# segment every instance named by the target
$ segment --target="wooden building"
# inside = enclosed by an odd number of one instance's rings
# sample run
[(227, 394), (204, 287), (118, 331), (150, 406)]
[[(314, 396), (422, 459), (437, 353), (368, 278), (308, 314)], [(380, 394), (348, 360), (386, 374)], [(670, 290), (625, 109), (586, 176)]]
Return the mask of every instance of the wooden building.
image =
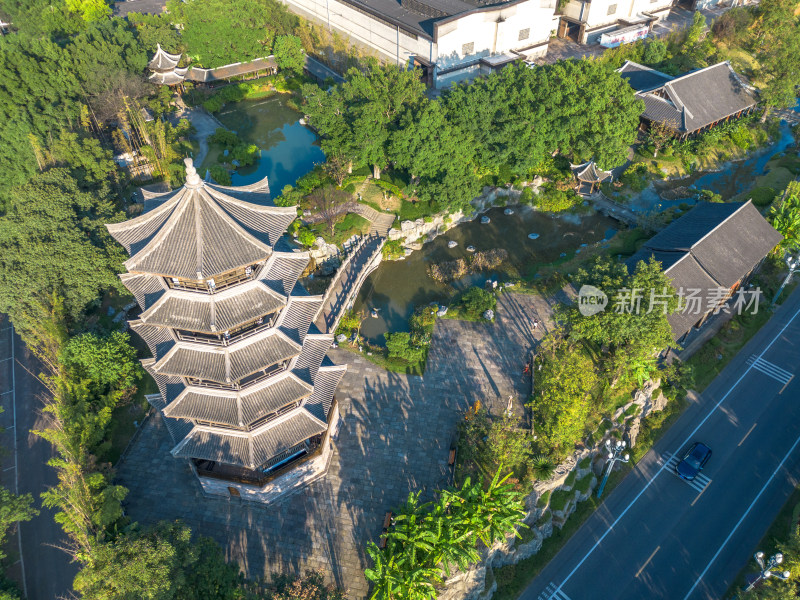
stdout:
[(677, 77), (673, 77), (634, 62), (627, 61), (618, 71), (636, 91), (636, 96), (645, 102), (645, 110), (640, 117), (645, 128), (655, 121), (664, 124), (674, 130), (676, 137), (683, 139), (708, 130), (718, 125), (751, 113), (756, 109), (758, 101), (754, 89), (743, 82), (727, 61)]
[(647, 261), (652, 257), (659, 261), (665, 274), (671, 279), (673, 288), (685, 298), (697, 297), (698, 312), (685, 301), (687, 310), (668, 315), (674, 339), (680, 344), (693, 329), (701, 327), (710, 315), (731, 298), (742, 285), (746, 283), (764, 259), (783, 238), (764, 218), (750, 200), (746, 202), (714, 203), (700, 203), (645, 243), (643, 247), (626, 262), (631, 272), (640, 261)]
[(325, 357), (334, 335), (320, 332), (313, 323), (323, 304), (323, 296), (310, 296), (296, 282), (310, 260), (307, 252), (295, 252), (281, 239), (288, 225), (296, 218), (296, 207), (276, 207), (271, 201), (266, 180), (243, 187), (228, 187), (202, 181), (187, 158), (187, 180), (182, 188), (167, 193), (145, 193), (145, 214), (125, 222), (106, 226), (112, 235), (130, 254), (122, 281), (135, 297), (143, 312), (129, 326), (147, 342), (153, 356), (142, 364), (158, 384), (160, 392), (147, 398), (161, 413), (175, 444), (172, 455), (189, 460), (207, 493), (225, 493), (260, 500), (259, 491), (279, 473), (286, 472), (316, 455), (333, 416), (334, 392), (347, 367), (334, 365)]

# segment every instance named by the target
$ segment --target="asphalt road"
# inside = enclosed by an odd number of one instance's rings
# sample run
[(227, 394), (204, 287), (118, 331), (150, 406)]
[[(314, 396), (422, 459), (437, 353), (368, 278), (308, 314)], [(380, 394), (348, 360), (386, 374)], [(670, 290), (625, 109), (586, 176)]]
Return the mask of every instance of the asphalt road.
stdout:
[(40, 494), (58, 481), (55, 470), (46, 463), (53, 455), (53, 449), (49, 443), (30, 431), (44, 427), (41, 420), (42, 394), (45, 388), (36, 377), (41, 370), (36, 360), (13, 332), (6, 318), (0, 314), (0, 404), (3, 410), (0, 414), (0, 424), (5, 430), (0, 436), (0, 446), (3, 450), (0, 460), (0, 483), (8, 488), (21, 494), (31, 493), (40, 514), (31, 521), (20, 524), (17, 534), (9, 542), (8, 552), (14, 562), (9, 574), (18, 584), (29, 600), (50, 600), (68, 596), (77, 567), (60, 547), (64, 546), (66, 537), (61, 528), (53, 519), (54, 511), (42, 507)]
[[(800, 378), (795, 376), (800, 364), (800, 291), (799, 287), (761, 330), (608, 497), (520, 597), (524, 600), (626, 600), (659, 599), (680, 600), (721, 599), (743, 565), (751, 565), (755, 547), (800, 479)], [(694, 441), (704, 441), (714, 452), (703, 473), (706, 478), (691, 485), (674, 475), (670, 455), (681, 453)]]

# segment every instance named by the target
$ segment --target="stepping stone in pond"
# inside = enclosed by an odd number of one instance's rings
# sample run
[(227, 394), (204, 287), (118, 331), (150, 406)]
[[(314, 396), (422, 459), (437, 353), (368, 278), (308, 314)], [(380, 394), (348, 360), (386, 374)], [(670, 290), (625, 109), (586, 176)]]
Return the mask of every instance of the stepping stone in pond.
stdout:
[(504, 211), (504, 214), (507, 215), (512, 215), (514, 214), (514, 210), (510, 208), (506, 208)]
[(540, 236), (540, 234), (534, 233), (529, 233), (527, 237), (532, 240), (535, 240), (539, 238)]
[(487, 216), (483, 216), (480, 220), (481, 224), (486, 224), (490, 223), (490, 218)]
[(471, 253), (476, 251), (474, 250), (476, 250), (474, 246), (470, 245), (466, 247), (466, 250)]
[(456, 241), (452, 240), (448, 242), (448, 248), (454, 248), (459, 245), (458, 244)]

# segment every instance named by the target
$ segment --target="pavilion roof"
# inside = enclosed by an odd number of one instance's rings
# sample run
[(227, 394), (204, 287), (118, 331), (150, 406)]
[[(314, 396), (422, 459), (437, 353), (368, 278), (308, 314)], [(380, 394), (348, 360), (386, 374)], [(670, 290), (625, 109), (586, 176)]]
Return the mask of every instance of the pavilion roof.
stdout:
[(163, 50), (159, 43), (155, 54), (148, 64), (148, 69), (155, 71), (168, 71), (174, 69), (179, 63), (181, 59), (181, 54), (170, 54)]
[(572, 165), (572, 170), (577, 179), (580, 181), (591, 183), (600, 183), (613, 177), (612, 171), (604, 171), (598, 168), (595, 162), (592, 160), (580, 165)]
[(325, 432), (328, 424), (313, 416), (306, 408), (300, 407), (266, 424), (251, 432), (229, 431), (210, 427), (196, 425), (192, 430), (172, 451), (173, 456), (208, 460), (253, 469), (257, 468), (282, 451), (287, 450), (313, 436)]
[(185, 80), (188, 69), (186, 68), (175, 68), (171, 70), (161, 72), (155, 71), (150, 74), (148, 78), (152, 83), (163, 85), (176, 85), (181, 83)]
[(243, 427), (292, 403), (312, 395), (313, 387), (293, 374), (288, 372), (275, 377), (269, 378), (257, 384), (239, 391), (217, 390), (204, 387), (188, 386), (164, 408), (164, 413), (167, 417), (192, 419), (202, 421), (208, 421), (236, 427)]
[[(230, 189), (206, 183), (199, 179), (191, 164), (191, 159), (185, 159), (192, 173), (184, 186), (173, 192), (148, 198), (147, 202), (152, 208), (140, 216), (125, 222), (107, 225), (108, 230), (132, 255), (125, 263), (128, 272), (142, 272), (198, 280), (206, 280), (222, 273), (263, 261), (272, 253), (272, 249), (288, 226), (297, 217), (294, 207), (280, 207), (246, 202), (224, 192)], [(246, 190), (235, 195), (247, 194), (255, 201), (264, 200), (264, 192)]]

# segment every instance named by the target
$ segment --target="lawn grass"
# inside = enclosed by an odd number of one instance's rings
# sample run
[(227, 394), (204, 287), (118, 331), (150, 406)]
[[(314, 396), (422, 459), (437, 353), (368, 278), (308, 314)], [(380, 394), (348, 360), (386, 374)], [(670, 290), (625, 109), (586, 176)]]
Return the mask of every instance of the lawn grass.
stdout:
[(563, 486), (572, 488), (574, 485), (577, 475), (577, 471), (573, 470), (568, 475), (565, 480)]
[(548, 490), (541, 495), (537, 501), (536, 507), (540, 508), (545, 508), (550, 498), (551, 492), (552, 491)]
[(113, 411), (107, 438), (100, 446), (97, 453), (100, 460), (116, 464), (144, 418), (150, 406), (144, 395), (158, 393), (158, 388), (154, 380), (146, 374), (140, 382), (136, 394), (131, 402), (123, 406), (119, 406)]
[(354, 213), (348, 213), (334, 223), (334, 234), (331, 236), (326, 222), (320, 222), (315, 224), (310, 228), (316, 235), (324, 238), (327, 242), (340, 246), (354, 235), (362, 235), (368, 233), (370, 226), (370, 222), (363, 217)]
[(550, 509), (553, 511), (562, 511), (570, 500), (574, 497), (574, 492), (571, 490), (557, 489), (551, 494), (550, 503)]
[(591, 472), (583, 476), (576, 484), (574, 488), (582, 494), (588, 493), (590, 486), (594, 476)]

